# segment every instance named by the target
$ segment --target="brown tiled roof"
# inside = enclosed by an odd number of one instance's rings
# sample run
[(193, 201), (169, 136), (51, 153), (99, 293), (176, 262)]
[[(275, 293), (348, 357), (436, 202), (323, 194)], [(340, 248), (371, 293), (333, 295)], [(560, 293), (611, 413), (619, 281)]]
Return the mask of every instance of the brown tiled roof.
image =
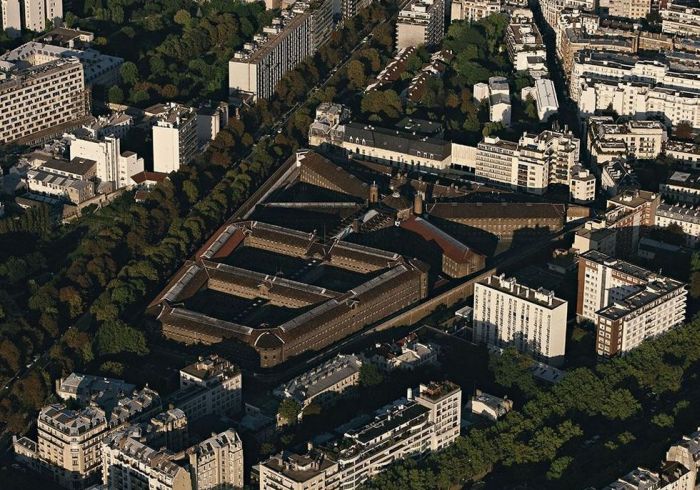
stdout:
[(413, 217), (401, 223), (401, 227), (419, 235), (425, 240), (429, 242), (434, 242), (442, 250), (443, 254), (455, 261), (463, 263), (470, 262), (475, 255), (480, 255), (453, 237), (429, 222), (419, 217)]
[(146, 182), (160, 182), (164, 180), (168, 177), (168, 173), (156, 172), (143, 171), (135, 174), (131, 177), (133, 181), (139, 184)]
[(339, 187), (345, 193), (363, 199), (367, 199), (369, 192), (369, 186), (364, 182), (329, 160), (314, 152), (308, 152), (300, 160), (300, 164), (316, 173)]
[(566, 207), (562, 204), (538, 203), (437, 203), (430, 206), (428, 210), (430, 215), (445, 219), (524, 219), (532, 218), (551, 219), (564, 219), (566, 212)]

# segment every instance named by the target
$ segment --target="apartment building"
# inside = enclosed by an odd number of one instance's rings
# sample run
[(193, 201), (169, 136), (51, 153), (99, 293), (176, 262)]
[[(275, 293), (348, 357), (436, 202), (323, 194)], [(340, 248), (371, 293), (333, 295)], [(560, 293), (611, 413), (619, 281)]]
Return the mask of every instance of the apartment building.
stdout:
[(155, 117), (155, 123), (152, 129), (154, 171), (166, 174), (177, 170), (182, 166), (189, 164), (194, 156), (197, 148), (197, 119), (195, 109), (174, 103), (169, 103), (162, 106), (162, 110)]
[(174, 461), (174, 455), (165, 449), (155, 450), (139, 440), (140, 432), (131, 426), (112, 434), (105, 438), (101, 445), (101, 453), (100, 468), (102, 472), (102, 482), (105, 488), (112, 490), (128, 490), (134, 488), (149, 490), (193, 490), (189, 472)]
[(451, 144), (447, 141), (440, 138), (429, 136), (419, 136), (403, 130), (383, 128), (352, 122), (344, 125), (340, 130), (342, 134), (342, 146), (348, 153), (350, 157), (389, 164), (404, 164), (421, 167), (426, 167), (442, 169), (448, 168), (451, 163)]
[(590, 203), (595, 200), (596, 192), (596, 177), (588, 170), (579, 165), (575, 165), (571, 170), (571, 175), (569, 183), (569, 191), (571, 201), (580, 204)]
[(598, 3), (594, 0), (540, 0), (540, 7), (544, 18), (547, 23), (552, 29), (556, 29), (559, 17), (562, 11), (567, 9), (576, 10), (583, 12), (594, 12)]
[(655, 219), (655, 223), (657, 227), (665, 228), (671, 225), (677, 226), (681, 228), (686, 237), (686, 244), (691, 247), (695, 247), (700, 241), (700, 210), (696, 206), (688, 205), (674, 205), (661, 203), (656, 210)]
[(239, 368), (232, 363), (216, 355), (200, 358), (197, 362), (180, 369), (180, 388), (169, 401), (186, 413), (188, 420), (193, 421), (206, 415), (215, 414), (238, 413), (242, 408), (242, 375)]
[(359, 355), (363, 362), (371, 363), (383, 371), (388, 372), (399, 370), (411, 370), (418, 369), (424, 366), (436, 364), (438, 361), (439, 347), (435, 344), (418, 341), (417, 334), (413, 333), (395, 342), (388, 342), (375, 344), (375, 346), (364, 351)]
[(335, 104), (327, 102), (322, 102), (316, 109), (315, 118), (309, 128), (308, 140), (311, 147), (315, 147), (327, 144), (335, 146), (342, 146), (343, 129), (338, 129), (350, 119), (350, 111), (341, 104)]
[(451, 2), (451, 14), (450, 16), (451, 22), (458, 21), (476, 22), (485, 17), (501, 12), (503, 7), (503, 0), (488, 0), (484, 1), (474, 0), (455, 0)]
[(507, 278), (503, 275), (498, 276), (494, 275), (476, 283), (474, 289), (474, 310), (473, 317), (474, 341), (503, 348), (513, 346), (520, 352), (527, 353), (540, 360), (554, 364), (561, 363), (564, 359), (566, 339), (567, 302), (556, 297), (553, 292), (542, 289), (532, 289), (519, 284), (514, 278)]
[(626, 189), (608, 200), (605, 215), (605, 223), (608, 228), (616, 230), (617, 234), (616, 241), (616, 256), (624, 257), (636, 252), (641, 237), (654, 226), (656, 209), (660, 203), (660, 194), (634, 189)]
[(548, 79), (537, 79), (533, 87), (526, 87), (521, 90), (521, 99), (526, 100), (530, 97), (535, 102), (539, 120), (546, 121), (559, 110), (559, 105), (555, 87), (553, 82)]
[(661, 334), (682, 323), (685, 318), (686, 299), (687, 292), (683, 283), (654, 273), (624, 261), (613, 258), (595, 250), (591, 250), (579, 256), (577, 318), (593, 321), (596, 325), (597, 331), (596, 348), (598, 355), (608, 357), (626, 353), (638, 346), (645, 340)]
[(512, 109), (511, 105), (509, 84), (507, 78), (495, 76), (497, 77), (490, 77), (488, 83), (478, 83), (473, 86), (473, 96), (479, 103), (487, 99), (489, 106), (489, 117), (491, 122), (499, 122), (505, 126), (510, 126)]
[(524, 133), (517, 143), (495, 138), (487, 137), (478, 144), (475, 161), (475, 174), (477, 178), (488, 182), (505, 185), (515, 190), (537, 194), (544, 194), (550, 184), (570, 185), (571, 170), (579, 162), (580, 142), (569, 131), (561, 132), (546, 130), (538, 134)]
[(53, 23), (61, 22), (63, 17), (63, 0), (1, 0), (0, 7), (2, 11), (2, 28), (6, 31), (13, 37), (17, 37), (21, 32), (22, 28), (32, 31), (39, 32), (46, 30), (47, 24), (47, 20)]
[(58, 397), (66, 401), (72, 399), (84, 404), (88, 404), (94, 401), (98, 403), (105, 399), (113, 399), (123, 395), (125, 393), (132, 393), (136, 388), (136, 386), (117, 379), (88, 375), (77, 373), (72, 373), (64, 378), (56, 380), (55, 392)]
[(513, 409), (513, 401), (507, 398), (500, 398), (477, 389), (474, 396), (472, 396), (466, 407), (472, 414), (480, 416), (494, 422), (503, 417)]
[(91, 132), (78, 130), (74, 134), (68, 135), (67, 139), (70, 143), (70, 159), (78, 158), (86, 159), (96, 162), (96, 176), (101, 183), (109, 183), (114, 190), (132, 185), (131, 177), (144, 171), (144, 161), (135, 152), (121, 152), (121, 138), (113, 136), (101, 136), (93, 137)]
[(262, 98), (267, 99), (273, 95), (277, 84), (288, 71), (294, 69), (296, 65), (315, 53), (329, 38), (333, 28), (333, 0), (324, 0), (317, 5), (300, 1), (294, 3), (273, 20), (271, 25), (263, 28), (263, 32), (255, 35), (252, 42), (244, 44), (243, 49), (235, 53), (233, 59), (229, 61), (229, 89), (230, 93), (241, 92), (252, 95), (254, 99)]
[(412, 0), (399, 14), (397, 20), (396, 34), (397, 50), (412, 46), (424, 45), (428, 48), (438, 46), (444, 37), (445, 5), (444, 0)]
[(609, 0), (609, 4), (608, 11), (610, 16), (617, 17), (627, 18), (636, 20), (645, 18), (651, 12), (652, 0)]
[(64, 59), (77, 58), (83, 66), (83, 72), (86, 86), (97, 85), (110, 86), (119, 82), (119, 70), (124, 60), (118, 57), (105, 55), (94, 49), (90, 48), (81, 49), (54, 44), (56, 36), (47, 36), (38, 41), (31, 41), (5, 53), (0, 58), (0, 62), (5, 62), (13, 64), (19, 68), (33, 66), (37, 66), (54, 61)]
[(685, 36), (700, 36), (700, 8), (690, 6), (681, 4), (668, 3), (665, 7), (658, 9), (662, 19), (662, 32), (664, 33)]
[(223, 488), (231, 488), (240, 489), (244, 488), (243, 473), (243, 445), (239, 436), (234, 430), (230, 429), (211, 437), (190, 448), (186, 451), (193, 483), (193, 488), (197, 490), (213, 490)]
[[(600, 177), (600, 187), (608, 197), (613, 197), (628, 189), (639, 189), (639, 182), (633, 168), (628, 164), (625, 157), (621, 155), (599, 166), (595, 167)], [(620, 152), (625, 151), (621, 144), (618, 142)]]
[(89, 98), (85, 86), (83, 66), (78, 59), (68, 58), (26, 68), (18, 68), (12, 63), (0, 63), (0, 143), (18, 142), (23, 143), (38, 141), (52, 134), (60, 134), (67, 129), (78, 125), (89, 116)]
[(666, 157), (673, 159), (696, 170), (700, 165), (700, 144), (692, 142), (689, 142), (674, 140), (667, 141), (664, 149), (664, 153)]
[(666, 127), (658, 121), (644, 120), (632, 120), (615, 124), (612, 117), (598, 116), (589, 118), (587, 149), (593, 164), (600, 165), (619, 158), (656, 159), (662, 152), (667, 139)]
[(310, 447), (306, 454), (297, 454), (285, 451), (274, 456), (259, 464), (260, 490), (278, 490), (282, 489), (299, 490), (314, 489), (339, 490), (355, 490), (370, 478), (377, 475), (391, 462), (445, 448), (454, 442), (459, 435), (461, 415), (461, 389), (455, 384), (446, 381), (420, 385), (416, 393), (409, 389), (406, 398), (396, 401), (388, 408), (379, 410), (371, 421), (362, 427), (346, 432), (340, 440), (332, 441), (323, 448)]
[(161, 408), (160, 397), (153, 391), (145, 388), (118, 399), (115, 405), (101, 407), (91, 406), (78, 410), (71, 410), (62, 404), (53, 404), (42, 408), (37, 419), (37, 442), (24, 437), (14, 440), (14, 450), (18, 460), (32, 469), (46, 475), (61, 486), (71, 489), (85, 488), (99, 478), (102, 461), (101, 442), (114, 429), (131, 420), (147, 416)]
[(546, 49), (541, 35), (530, 10), (522, 9), (516, 9), (510, 17), (510, 22), (506, 31), (506, 45), (509, 56), (516, 71), (527, 71), (533, 78), (538, 79), (547, 75), (548, 71), (546, 61), (547, 56)]
[(367, 7), (371, 4), (371, 0), (341, 0), (340, 5), (340, 12), (342, 20), (350, 19), (359, 13), (363, 9)]
[(679, 463), (692, 472), (697, 473), (700, 469), (700, 428), (696, 431), (688, 436), (683, 436), (681, 440), (669, 448), (666, 454), (666, 461)]
[(32, 192), (48, 195), (74, 203), (79, 204), (95, 196), (95, 189), (96, 161), (79, 158), (75, 158), (70, 161), (60, 159), (50, 158), (37, 167), (29, 170), (25, 178), (28, 189)]
[(700, 203), (700, 172), (694, 171), (682, 171), (678, 170), (673, 172), (666, 182), (660, 184), (660, 192), (663, 197), (677, 203), (695, 205)]
[(220, 130), (227, 126), (229, 117), (229, 106), (225, 101), (218, 104), (210, 103), (202, 106), (197, 111), (197, 133), (198, 143), (202, 145), (214, 140), (218, 134)]
[(614, 482), (602, 488), (602, 490), (645, 490), (649, 489), (660, 490), (693, 490), (695, 487), (696, 474), (688, 470), (678, 463), (667, 462), (661, 467), (660, 471), (656, 472), (643, 468), (637, 468)]
[(700, 79), (697, 75), (697, 55), (686, 54), (682, 62), (672, 61), (667, 54), (665, 58), (659, 56), (655, 59), (644, 59), (638, 56), (598, 51), (583, 50), (576, 53), (570, 79), (570, 92), (573, 100), (578, 103), (580, 115), (593, 115), (597, 111), (611, 109), (621, 116), (630, 116), (641, 119), (645, 119), (651, 116), (664, 118), (666, 122), (674, 125), (686, 121), (695, 127), (700, 127)]
[(359, 385), (362, 362), (357, 356), (338, 354), (337, 356), (277, 387), (273, 392), (278, 398), (291, 398), (297, 401), (303, 408), (314, 402), (322, 404), (340, 394), (347, 389)]

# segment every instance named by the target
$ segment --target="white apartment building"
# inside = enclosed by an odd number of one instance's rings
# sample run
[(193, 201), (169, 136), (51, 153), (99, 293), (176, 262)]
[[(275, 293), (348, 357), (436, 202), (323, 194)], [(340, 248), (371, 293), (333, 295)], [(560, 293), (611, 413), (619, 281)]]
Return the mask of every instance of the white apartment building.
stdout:
[(492, 122), (500, 122), (506, 127), (510, 126), (511, 118), (511, 109), (510, 90), (507, 78), (495, 76), (497, 77), (490, 77), (488, 83), (478, 83), (473, 86), (473, 96), (480, 104), (483, 100), (487, 100), (489, 104), (489, 120)]
[(592, 250), (579, 256), (579, 289), (577, 309), (577, 318), (595, 321), (597, 328), (596, 348), (598, 355), (608, 357), (626, 353), (638, 346), (645, 340), (661, 334), (684, 322), (687, 294), (684, 283), (658, 275), (622, 260), (614, 259), (600, 252)]
[(444, 37), (445, 9), (444, 0), (413, 0), (398, 14), (396, 29), (396, 41), (398, 50), (412, 46), (424, 45), (428, 47), (438, 46)]
[(559, 108), (558, 98), (554, 84), (551, 80), (542, 78), (535, 80), (534, 87), (526, 87), (521, 90), (521, 98), (526, 101), (529, 96), (533, 99), (536, 105), (538, 116), (541, 121), (546, 121), (551, 116), (557, 112)]
[(588, 170), (579, 165), (575, 165), (571, 170), (571, 175), (569, 185), (570, 198), (572, 202), (582, 204), (589, 203), (595, 200), (596, 192), (596, 177)]
[(506, 31), (506, 44), (509, 56), (516, 71), (527, 71), (533, 78), (538, 79), (547, 75), (548, 71), (546, 63), (547, 53), (540, 31), (534, 21), (531, 10), (516, 9), (511, 16), (509, 25)]
[(669, 3), (665, 8), (658, 9), (662, 19), (662, 32), (669, 34), (675, 34), (685, 36), (700, 36), (700, 8), (687, 6), (678, 4)]
[(44, 194), (69, 201), (75, 204), (80, 204), (95, 196), (95, 184), (93, 180), (96, 172), (96, 162), (91, 160), (76, 158), (69, 161), (50, 158), (37, 167), (29, 170), (26, 176), (27, 187), (32, 192)]
[(666, 454), (666, 460), (672, 462), (676, 462), (681, 464), (690, 471), (696, 472), (700, 471), (700, 427), (697, 431), (687, 436), (683, 436), (681, 440), (676, 444), (670, 447)]
[(273, 392), (278, 398), (293, 398), (304, 408), (314, 401), (322, 404), (327, 400), (332, 399), (334, 395), (338, 395), (350, 387), (359, 385), (360, 373), (362, 362), (357, 356), (339, 354), (311, 370), (277, 387)]
[(36, 66), (62, 59), (77, 58), (83, 66), (85, 81), (86, 86), (96, 84), (107, 86), (118, 83), (119, 79), (119, 70), (124, 60), (120, 58), (103, 54), (93, 48), (80, 49), (51, 44), (41, 41), (31, 41), (5, 53), (0, 58), (0, 62), (7, 62), (13, 64), (19, 68), (31, 66)]
[(190, 421), (196, 420), (206, 415), (216, 414), (221, 415), (228, 413), (238, 413), (242, 407), (242, 374), (237, 366), (222, 358), (212, 354), (180, 370), (180, 388), (169, 401), (177, 407), (184, 411)]
[[(28, 141), (41, 136), (37, 133), (43, 134), (55, 130), (62, 134), (61, 128), (66, 128), (86, 118), (89, 114), (88, 94), (85, 87), (83, 66), (78, 59), (68, 58), (20, 70), (8, 63), (0, 63), (0, 144), (19, 140)], [(10, 69), (2, 79), (4, 66)]]
[(110, 183), (116, 189), (130, 186), (132, 176), (144, 171), (144, 160), (132, 152), (121, 152), (121, 141), (119, 137), (107, 136), (100, 138), (93, 138), (86, 134), (79, 136), (69, 134), (70, 148), (70, 159), (81, 158), (96, 161), (96, 176), (103, 183)]
[(344, 125), (339, 130), (338, 138), (342, 138), (342, 146), (351, 157), (388, 164), (403, 164), (442, 169), (448, 168), (451, 163), (451, 144), (447, 141), (440, 138), (425, 136), (418, 136), (402, 130), (395, 130), (350, 122)]
[(242, 442), (238, 434), (234, 430), (230, 429), (211, 437), (190, 448), (186, 451), (193, 482), (193, 488), (200, 490), (213, 490), (223, 488), (234, 488), (239, 489), (244, 487), (243, 472), (244, 467)]
[(390, 408), (379, 410), (367, 425), (348, 432), (338, 441), (331, 442), (328, 450), (310, 447), (308, 454), (280, 453), (259, 464), (260, 478), (260, 490), (307, 490), (315, 489), (338, 490), (355, 490), (394, 461), (442, 449), (453, 443), (459, 437), (461, 414), (461, 389), (455, 384), (446, 381), (421, 385), (415, 394), (410, 388), (405, 399), (397, 400)]
[(540, 5), (544, 19), (552, 29), (556, 29), (560, 13), (566, 9), (577, 10), (585, 12), (595, 12), (596, 6), (596, 0), (541, 0)]
[(535, 358), (554, 364), (562, 362), (565, 354), (567, 314), (567, 302), (556, 297), (553, 292), (542, 289), (535, 290), (518, 284), (514, 278), (507, 278), (503, 275), (497, 276), (493, 275), (474, 285), (474, 310), (473, 317), (474, 341), (502, 348), (512, 346), (521, 352), (533, 355)]
[(517, 143), (496, 138), (486, 137), (477, 147), (474, 170), (476, 178), (492, 183), (505, 185), (515, 190), (537, 194), (544, 194), (550, 184), (570, 185), (571, 170), (579, 162), (580, 142), (569, 132), (559, 132), (546, 130), (539, 134), (524, 133)]
[(462, 20), (469, 22), (475, 22), (481, 19), (497, 13), (501, 12), (503, 5), (502, 0), (487, 0), (483, 1), (477, 0), (455, 0), (451, 2), (451, 13), (450, 18), (451, 22)]
[(296, 65), (315, 53), (328, 39), (332, 31), (333, 1), (325, 0), (312, 9), (309, 3), (299, 1), (294, 3), (273, 20), (271, 25), (263, 28), (263, 32), (255, 35), (252, 42), (244, 44), (243, 50), (236, 52), (229, 62), (229, 89), (230, 93), (241, 92), (252, 95), (254, 99), (262, 98), (267, 99), (273, 95), (277, 84), (288, 71), (294, 69)]
[(662, 152), (667, 139), (666, 127), (658, 121), (648, 120), (632, 120), (621, 123), (615, 123), (612, 117), (606, 116), (596, 116), (588, 119), (589, 125), (587, 147), (592, 162), (600, 165), (619, 158), (656, 159)]
[(642, 59), (636, 56), (605, 52), (584, 50), (576, 53), (570, 79), (570, 91), (572, 99), (577, 102), (580, 115), (592, 115), (597, 111), (612, 108), (618, 115), (646, 119), (652, 116), (662, 117), (674, 125), (687, 120), (693, 127), (700, 127), (700, 78), (697, 74), (693, 55), (686, 56), (686, 60), (683, 64)]
[(633, 20), (646, 18), (646, 16), (651, 12), (652, 0), (609, 0), (609, 5), (608, 10), (610, 16), (628, 18)]
[(609, 485), (602, 488), (602, 490), (646, 490), (650, 489), (659, 490), (694, 490), (695, 486), (696, 474), (676, 463), (665, 463), (659, 472), (655, 472), (642, 468), (637, 468)]
[(700, 241), (700, 209), (694, 206), (688, 205), (672, 205), (663, 203), (658, 206), (655, 216), (655, 226), (665, 228), (671, 225), (679, 226), (683, 231), (686, 237), (686, 244), (691, 247), (695, 247)]
[(495, 422), (499, 419), (503, 417), (513, 409), (513, 401), (506, 398), (500, 398), (477, 389), (475, 395), (471, 397), (466, 407), (472, 414), (480, 416)]
[(2, 28), (10, 33), (11, 36), (15, 37), (21, 33), (22, 28), (33, 31), (38, 32), (44, 31), (47, 26), (46, 20), (55, 23), (60, 22), (63, 17), (63, 4), (62, 0), (1, 0), (0, 7), (2, 11)]
[(194, 109), (174, 103), (170, 103), (165, 106), (165, 110), (156, 116), (156, 120), (152, 129), (154, 172), (167, 173), (177, 171), (180, 167), (190, 163), (197, 149), (197, 118)]

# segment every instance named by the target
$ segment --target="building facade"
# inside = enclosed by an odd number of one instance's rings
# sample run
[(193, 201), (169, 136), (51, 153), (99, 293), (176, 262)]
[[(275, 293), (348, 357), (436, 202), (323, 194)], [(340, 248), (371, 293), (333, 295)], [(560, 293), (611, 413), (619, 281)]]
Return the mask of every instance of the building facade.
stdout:
[(199, 490), (213, 490), (221, 488), (229, 488), (240, 489), (244, 488), (243, 473), (243, 445), (239, 436), (234, 430), (230, 429), (205, 440), (187, 450), (188, 460), (193, 481), (193, 488)]
[(657, 227), (665, 228), (672, 225), (680, 227), (685, 235), (686, 239), (686, 244), (691, 247), (695, 247), (700, 240), (700, 211), (697, 207), (689, 205), (672, 205), (663, 203), (658, 206), (655, 216), (655, 223)]
[(76, 126), (89, 115), (89, 99), (85, 84), (83, 67), (79, 60), (71, 58), (58, 60), (24, 69), (11, 69), (6, 78), (0, 80), (0, 143), (7, 143), (17, 141), (30, 141), (34, 138), (40, 138), (38, 134), (57, 128), (69, 128), (71, 123)]
[(444, 36), (445, 6), (444, 0), (412, 0), (405, 8), (401, 10), (397, 19), (396, 34), (397, 50), (412, 46), (424, 45), (430, 48), (439, 45)]
[(502, 11), (502, 0), (488, 0), (484, 1), (472, 0), (456, 0), (451, 2), (451, 13), (450, 18), (451, 22), (458, 21), (476, 22), (484, 18)]
[(561, 363), (565, 353), (567, 310), (567, 302), (555, 297), (553, 292), (542, 289), (534, 290), (518, 284), (515, 279), (502, 276), (490, 276), (474, 285), (474, 313), (473, 320), (475, 341), (502, 348), (512, 346), (521, 352), (530, 354), (539, 359), (554, 364)]
[(601, 116), (589, 118), (589, 123), (587, 147), (592, 162), (600, 165), (618, 158), (655, 159), (661, 154), (667, 139), (666, 127), (658, 121), (644, 120), (632, 120), (621, 123), (614, 123), (612, 117)]
[(685, 285), (678, 281), (658, 275), (622, 260), (612, 258), (598, 251), (589, 251), (579, 256), (577, 318), (593, 321), (596, 325), (597, 333), (596, 346), (598, 355), (608, 357), (626, 353), (639, 345), (645, 340), (663, 333), (681, 324), (685, 318), (686, 296)]
[(166, 105), (165, 111), (157, 115), (155, 123), (152, 129), (154, 171), (164, 173), (176, 171), (182, 166), (189, 164), (196, 153), (197, 145), (197, 118), (194, 109), (173, 103)]

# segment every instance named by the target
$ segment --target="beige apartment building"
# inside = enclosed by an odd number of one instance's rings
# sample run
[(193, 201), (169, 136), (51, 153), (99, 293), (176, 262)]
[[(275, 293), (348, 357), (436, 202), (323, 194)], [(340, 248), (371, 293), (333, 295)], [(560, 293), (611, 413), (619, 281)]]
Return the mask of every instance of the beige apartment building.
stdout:
[(638, 346), (645, 340), (661, 334), (679, 325), (684, 321), (687, 296), (684, 283), (657, 274), (621, 260), (613, 258), (595, 250), (591, 250), (579, 256), (577, 315), (578, 319), (585, 319), (595, 322), (597, 331), (596, 348), (598, 355), (608, 357), (626, 353)]
[(674, 34), (684, 36), (696, 36), (700, 35), (700, 8), (670, 3), (665, 8), (661, 8), (659, 12), (662, 18), (662, 32), (668, 34)]
[(475, 22), (481, 19), (500, 12), (504, 6), (502, 0), (456, 0), (451, 2), (451, 14), (450, 18), (452, 22), (461, 20), (469, 22)]
[(224, 488), (242, 489), (244, 485), (243, 476), (243, 446), (239, 435), (234, 431), (230, 429), (211, 437), (188, 449), (187, 454), (189, 459), (190, 471), (193, 481), (193, 488), (200, 490), (212, 490)]
[(214, 355), (210, 355), (180, 370), (180, 388), (170, 401), (187, 415), (188, 420), (193, 421), (207, 415), (215, 414), (220, 415), (239, 412), (242, 408), (242, 375), (238, 367), (225, 359)]
[(645, 18), (651, 10), (651, 0), (609, 0), (609, 15), (616, 17), (621, 17), (635, 20)]
[(444, 36), (445, 8), (444, 0), (412, 0), (405, 8), (401, 10), (397, 19), (396, 32), (397, 50), (409, 47), (423, 45), (430, 47), (438, 46)]
[(76, 58), (69, 58), (23, 69), (17, 69), (12, 66), (3, 80), (3, 65), (0, 63), (0, 144), (17, 141), (29, 143), (35, 140), (41, 140), (42, 133), (48, 133), (52, 130), (59, 134), (72, 126), (76, 126), (89, 115), (89, 97), (84, 82), (83, 65)]
[(552, 364), (562, 363), (565, 353), (567, 312), (567, 302), (555, 296), (553, 292), (542, 289), (532, 289), (519, 284), (514, 278), (507, 278), (503, 275), (497, 276), (493, 275), (474, 285), (474, 341), (502, 348), (513, 346), (520, 352), (531, 354), (536, 358)]

